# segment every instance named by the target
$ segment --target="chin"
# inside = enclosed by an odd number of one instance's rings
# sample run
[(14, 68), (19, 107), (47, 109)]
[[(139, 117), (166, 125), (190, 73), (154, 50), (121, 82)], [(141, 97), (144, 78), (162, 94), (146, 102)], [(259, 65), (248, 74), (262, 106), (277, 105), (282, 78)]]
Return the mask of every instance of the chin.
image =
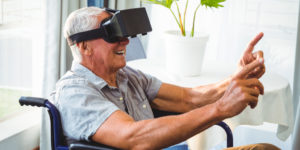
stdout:
[(122, 66), (122, 68), (126, 66), (126, 60)]
[(126, 61), (123, 62), (118, 65), (118, 69), (119, 67), (120, 69), (126, 66)]

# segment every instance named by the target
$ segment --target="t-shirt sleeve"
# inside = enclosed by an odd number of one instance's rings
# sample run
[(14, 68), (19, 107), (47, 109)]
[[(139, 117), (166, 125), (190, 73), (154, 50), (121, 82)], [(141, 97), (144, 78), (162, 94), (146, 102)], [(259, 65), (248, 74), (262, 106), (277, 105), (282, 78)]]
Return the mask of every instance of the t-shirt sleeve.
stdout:
[(112, 113), (120, 109), (116, 105), (111, 102), (101, 95), (101, 93), (91, 86), (87, 86), (86, 84), (71, 84), (73, 85), (64, 86), (57, 94), (56, 100), (61, 117), (63, 127), (65, 136), (72, 139), (77, 140), (84, 140), (89, 141), (91, 136), (95, 134), (96, 131)]

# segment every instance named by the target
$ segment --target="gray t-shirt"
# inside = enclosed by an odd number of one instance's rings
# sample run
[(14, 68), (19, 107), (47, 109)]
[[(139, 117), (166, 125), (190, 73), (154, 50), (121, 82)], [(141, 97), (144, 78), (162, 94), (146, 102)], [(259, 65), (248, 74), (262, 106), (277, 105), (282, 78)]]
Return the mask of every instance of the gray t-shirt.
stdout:
[(151, 108), (149, 102), (155, 98), (162, 83), (161, 81), (156, 78), (143, 73), (140, 71), (135, 70), (127, 66), (119, 70), (117, 74), (117, 80), (118, 88), (109, 86), (103, 79), (97, 76), (87, 68), (78, 63), (73, 62), (71, 70), (66, 73), (56, 84), (56, 90), (51, 95), (50, 99), (59, 110), (61, 117), (64, 134), (68, 140), (84, 140), (89, 141), (91, 136), (95, 134), (96, 131), (111, 114), (117, 110), (121, 110), (127, 113), (137, 121), (153, 118), (153, 113)]

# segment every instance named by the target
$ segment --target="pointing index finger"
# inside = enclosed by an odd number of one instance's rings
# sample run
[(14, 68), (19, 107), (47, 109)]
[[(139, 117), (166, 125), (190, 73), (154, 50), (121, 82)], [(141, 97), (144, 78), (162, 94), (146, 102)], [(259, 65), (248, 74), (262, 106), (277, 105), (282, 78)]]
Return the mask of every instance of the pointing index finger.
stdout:
[(247, 49), (246, 49), (245, 53), (251, 53), (253, 51), (254, 47), (263, 36), (264, 35), (263, 32), (261, 32), (257, 35), (256, 35), (254, 39), (252, 39), (252, 40), (248, 45)]

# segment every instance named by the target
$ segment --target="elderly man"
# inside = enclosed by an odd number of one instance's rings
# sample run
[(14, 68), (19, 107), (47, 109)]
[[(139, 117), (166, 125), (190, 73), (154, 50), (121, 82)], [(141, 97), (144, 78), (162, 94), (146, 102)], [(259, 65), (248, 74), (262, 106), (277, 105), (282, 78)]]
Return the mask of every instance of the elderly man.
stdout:
[[(238, 69), (232, 76), (218, 83), (192, 88), (186, 88), (164, 83), (156, 78), (126, 66), (125, 56), (126, 52), (126, 46), (130, 41), (126, 38), (121, 38), (114, 42), (108, 42), (104, 39), (100, 38), (72, 43), (71, 41), (71, 48), (74, 59), (71, 70), (64, 75), (57, 84), (56, 90), (52, 95), (52, 99), (60, 112), (65, 136), (69, 139), (93, 141), (108, 145), (122, 149), (161, 149), (175, 144), (185, 140), (215, 124), (227, 118), (237, 115), (243, 111), (249, 104), (252, 109), (256, 106), (258, 100), (258, 96), (264, 92), (264, 87), (258, 79), (264, 74), (265, 70), (263, 55), (261, 51), (252, 54), (252, 52), (256, 43), (262, 38), (263, 34), (259, 33), (250, 43), (240, 61)], [(113, 14), (96, 7), (89, 7), (74, 11), (68, 18), (65, 25), (64, 35), (67, 39), (74, 34), (99, 28), (99, 23)], [(161, 117), (154, 119), (153, 116), (152, 107), (161, 110), (183, 113), (181, 115)], [(262, 144), (249, 147), (269, 147)]]

